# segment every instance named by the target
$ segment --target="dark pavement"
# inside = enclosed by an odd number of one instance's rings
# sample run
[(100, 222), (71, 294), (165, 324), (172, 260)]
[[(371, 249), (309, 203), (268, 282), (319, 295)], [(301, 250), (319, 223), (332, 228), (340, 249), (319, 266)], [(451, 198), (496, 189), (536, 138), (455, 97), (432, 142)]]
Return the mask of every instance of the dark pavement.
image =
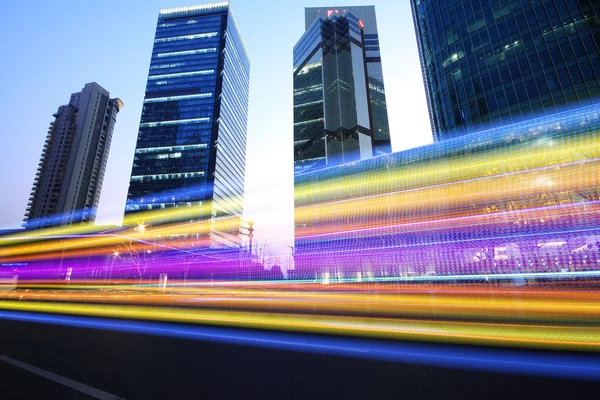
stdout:
[[(286, 399), (448, 399), (597, 398), (600, 381), (574, 380), (456, 369), (373, 360), (368, 358), (314, 353), (172, 337), (0, 319), (0, 354), (120, 397), (131, 399)], [(0, 360), (0, 399), (91, 398), (84, 394)], [(176, 325), (162, 324), (168, 330)], [(282, 340), (293, 336), (281, 334)]]

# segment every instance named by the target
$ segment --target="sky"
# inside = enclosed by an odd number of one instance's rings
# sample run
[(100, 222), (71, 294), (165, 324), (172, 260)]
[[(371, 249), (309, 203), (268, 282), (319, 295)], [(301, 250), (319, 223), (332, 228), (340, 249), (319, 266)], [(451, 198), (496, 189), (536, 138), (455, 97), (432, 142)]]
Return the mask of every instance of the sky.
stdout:
[[(0, 52), (3, 60), (0, 65), (3, 120), (0, 126), (0, 183), (4, 193), (0, 198), (0, 229), (19, 228), (22, 222), (49, 124), (59, 106), (68, 103), (71, 93), (80, 91), (86, 83), (96, 81), (126, 105), (117, 118), (97, 216), (96, 224), (120, 224), (126, 198), (154, 36), (159, 9), (195, 4), (189, 0), (101, 1), (30, 1), (8, 2), (3, 5), (3, 21), (0, 25)], [(244, 218), (254, 222), (257, 239), (276, 243), (284, 247), (293, 244), (293, 158), (292, 53), (294, 45), (304, 32), (304, 7), (375, 5), (376, 9), (393, 152), (431, 143), (432, 138), (409, 0), (385, 0), (373, 2), (351, 1), (333, 4), (308, 0), (231, 0), (231, 6), (251, 61)]]

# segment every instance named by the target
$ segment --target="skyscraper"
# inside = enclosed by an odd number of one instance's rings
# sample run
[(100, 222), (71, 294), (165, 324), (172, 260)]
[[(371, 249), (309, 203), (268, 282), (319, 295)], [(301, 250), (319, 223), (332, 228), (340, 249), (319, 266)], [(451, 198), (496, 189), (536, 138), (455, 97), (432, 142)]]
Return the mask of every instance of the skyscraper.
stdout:
[(442, 140), (574, 108), (600, 101), (600, 2), (589, 0), (553, 0), (529, 1), (520, 0), (488, 1), (470, 0), (456, 1), (434, 0), (429, 1), (411, 0), (414, 20), (434, 140)]
[(111, 99), (108, 91), (96, 83), (87, 83), (81, 92), (73, 93), (68, 104), (59, 107), (57, 112), (53, 115), (55, 119), (50, 125), (24, 220), (24, 228), (39, 228), (57, 225), (67, 225), (86, 222), (94, 222), (98, 204), (112, 136), (117, 114), (124, 105), (119, 98)]
[[(243, 209), (246, 139), (249, 81), (249, 61), (228, 2), (214, 3), (160, 10), (158, 20), (126, 205), (126, 213), (159, 209), (208, 206), (210, 210), (208, 217), (215, 219), (222, 217), (241, 217)], [(218, 243), (235, 244), (240, 241), (235, 232), (218, 232), (213, 230), (209, 236)]]
[(294, 157), (296, 174), (338, 164), (373, 157), (375, 143), (372, 129), (373, 125), (368, 81), (364, 23), (350, 12), (332, 12), (325, 17), (317, 17), (294, 47)]
[(307, 31), (317, 18), (328, 16), (332, 14), (342, 14), (348, 12), (360, 19), (364, 26), (364, 47), (368, 80), (369, 103), (371, 108), (374, 155), (386, 154), (391, 152), (391, 143), (384, 83), (378, 31), (375, 10), (375, 6), (367, 6), (305, 7), (305, 27)]

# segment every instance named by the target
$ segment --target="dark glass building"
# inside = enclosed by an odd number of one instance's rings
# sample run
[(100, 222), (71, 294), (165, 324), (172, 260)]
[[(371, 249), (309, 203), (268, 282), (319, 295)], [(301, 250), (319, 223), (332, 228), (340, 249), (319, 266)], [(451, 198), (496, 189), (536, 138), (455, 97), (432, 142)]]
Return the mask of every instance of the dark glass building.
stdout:
[[(173, 208), (190, 208), (190, 216), (196, 212), (191, 208), (200, 207), (210, 209), (205, 217), (214, 221), (220, 218), (241, 218), (243, 209), (249, 78), (249, 60), (228, 3), (228, 1), (194, 6), (163, 9), (159, 15), (126, 206), (126, 214), (143, 211)], [(211, 228), (210, 236), (213, 243), (233, 245), (240, 242), (236, 231), (222, 232)]]
[(73, 93), (68, 104), (59, 107), (49, 128), (32, 191), (23, 226), (29, 229), (80, 223), (94, 223), (117, 114), (124, 105), (119, 98), (111, 99), (108, 91), (94, 82), (85, 85), (81, 92)]
[(309, 29), (317, 18), (327, 18), (333, 14), (343, 14), (348, 12), (360, 19), (364, 26), (364, 48), (366, 60), (369, 100), (371, 111), (373, 139), (373, 152), (375, 156), (392, 152), (385, 92), (378, 32), (375, 10), (375, 6), (368, 6), (305, 7), (305, 30)]
[(600, 2), (592, 0), (459, 0), (411, 0), (412, 7), (434, 139), (437, 141), (557, 112), (576, 108), (597, 102), (600, 98)]
[(331, 13), (327, 18), (317, 18), (294, 47), (294, 158), (296, 174), (346, 162), (372, 157), (374, 144), (367, 78), (364, 25), (357, 17), (350, 13)]

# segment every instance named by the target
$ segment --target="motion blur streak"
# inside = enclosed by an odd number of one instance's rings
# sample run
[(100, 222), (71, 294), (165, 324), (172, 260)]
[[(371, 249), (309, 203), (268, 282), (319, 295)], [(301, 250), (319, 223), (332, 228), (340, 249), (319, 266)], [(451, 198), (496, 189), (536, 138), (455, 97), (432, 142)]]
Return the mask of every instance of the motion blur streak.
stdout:
[(230, 329), (134, 321), (39, 314), (16, 312), (0, 312), (0, 318), (22, 321), (55, 324), (84, 328), (111, 330), (217, 342), (238, 345), (247, 345), (286, 350), (301, 351), (350, 357), (373, 359), (386, 361), (488, 371), (587, 380), (600, 380), (600, 359), (596, 356), (577, 354), (553, 354), (536, 352), (432, 345), (417, 343), (405, 344), (386, 341), (360, 340), (346, 338), (276, 333), (263, 331)]
[(575, 324), (600, 325), (600, 292), (576, 290), (551, 290), (542, 288), (518, 289), (507, 287), (491, 287), (445, 286), (430, 284), (409, 285), (405, 284), (386, 285), (373, 283), (368, 285), (344, 284), (331, 285), (324, 289), (322, 284), (296, 283), (283, 284), (263, 282), (252, 286), (243, 282), (210, 283), (189, 285), (173, 283), (167, 291), (156, 285), (146, 285), (141, 288), (132, 283), (110, 288), (110, 292), (105, 291), (102, 286), (84, 286), (74, 282), (70, 285), (28, 285), (31, 291), (18, 290), (0, 297), (2, 299), (35, 302), (32, 307), (41, 302), (118, 304), (122, 302), (134, 305), (197, 307), (230, 310), (272, 310), (282, 312), (340, 315), (430, 318), (440, 317), (487, 321), (504, 321), (512, 323)]
[[(5, 311), (105, 317), (236, 328), (389, 339), (407, 341), (562, 350), (594, 353), (600, 349), (600, 118), (599, 104), (424, 146), (423, 147), (294, 175), (295, 244), (276, 253), (267, 242), (254, 242), (253, 224), (225, 212), (213, 214), (210, 204), (129, 214), (121, 227), (70, 226), (10, 233), (0, 238), (0, 309)], [(216, 237), (232, 239), (220, 243)]]
[[(470, 343), (501, 346), (513, 346), (596, 351), (600, 350), (600, 327), (594, 326), (574, 329), (570, 324), (549, 324), (531, 324), (525, 318), (509, 323), (499, 323), (487, 322), (490, 318), (477, 313), (473, 315), (464, 314), (471, 322), (448, 320), (422, 319), (423, 315), (427, 316), (427, 311), (418, 313), (416, 318), (390, 318), (370, 316), (371, 312), (355, 311), (352, 304), (346, 306), (348, 310), (354, 310), (354, 316), (351, 312), (330, 314), (332, 308), (325, 304), (319, 315), (270, 310), (270, 302), (252, 302), (246, 311), (238, 311), (238, 302), (232, 301), (220, 307), (211, 308), (210, 304), (202, 308), (185, 307), (177, 298), (164, 299), (163, 304), (170, 300), (170, 307), (156, 306), (160, 301), (152, 301), (148, 295), (138, 297), (120, 296), (113, 298), (98, 295), (85, 297), (86, 304), (77, 302), (85, 299), (66, 295), (47, 298), (57, 302), (37, 301), (0, 301), (0, 309), (6, 310), (111, 317), (226, 326), (244, 328), (279, 330), (342, 335), (375, 337), (392, 339), (438, 341), (457, 343)], [(429, 316), (437, 319), (444, 314), (430, 313), (440, 307), (434, 305), (429, 311)], [(373, 304), (373, 314), (377, 315), (377, 304)], [(76, 303), (60, 303), (71, 298)], [(265, 299), (272, 299), (275, 294), (269, 293)], [(106, 304), (114, 301), (125, 305)], [(197, 301), (196, 306), (202, 306), (202, 301)], [(208, 298), (208, 302), (220, 300)], [(133, 305), (136, 301), (145, 305)], [(310, 299), (305, 306), (310, 307)], [(282, 308), (286, 309), (287, 300)], [(473, 307), (470, 303), (466, 309)], [(545, 315), (543, 311), (537, 315)]]

